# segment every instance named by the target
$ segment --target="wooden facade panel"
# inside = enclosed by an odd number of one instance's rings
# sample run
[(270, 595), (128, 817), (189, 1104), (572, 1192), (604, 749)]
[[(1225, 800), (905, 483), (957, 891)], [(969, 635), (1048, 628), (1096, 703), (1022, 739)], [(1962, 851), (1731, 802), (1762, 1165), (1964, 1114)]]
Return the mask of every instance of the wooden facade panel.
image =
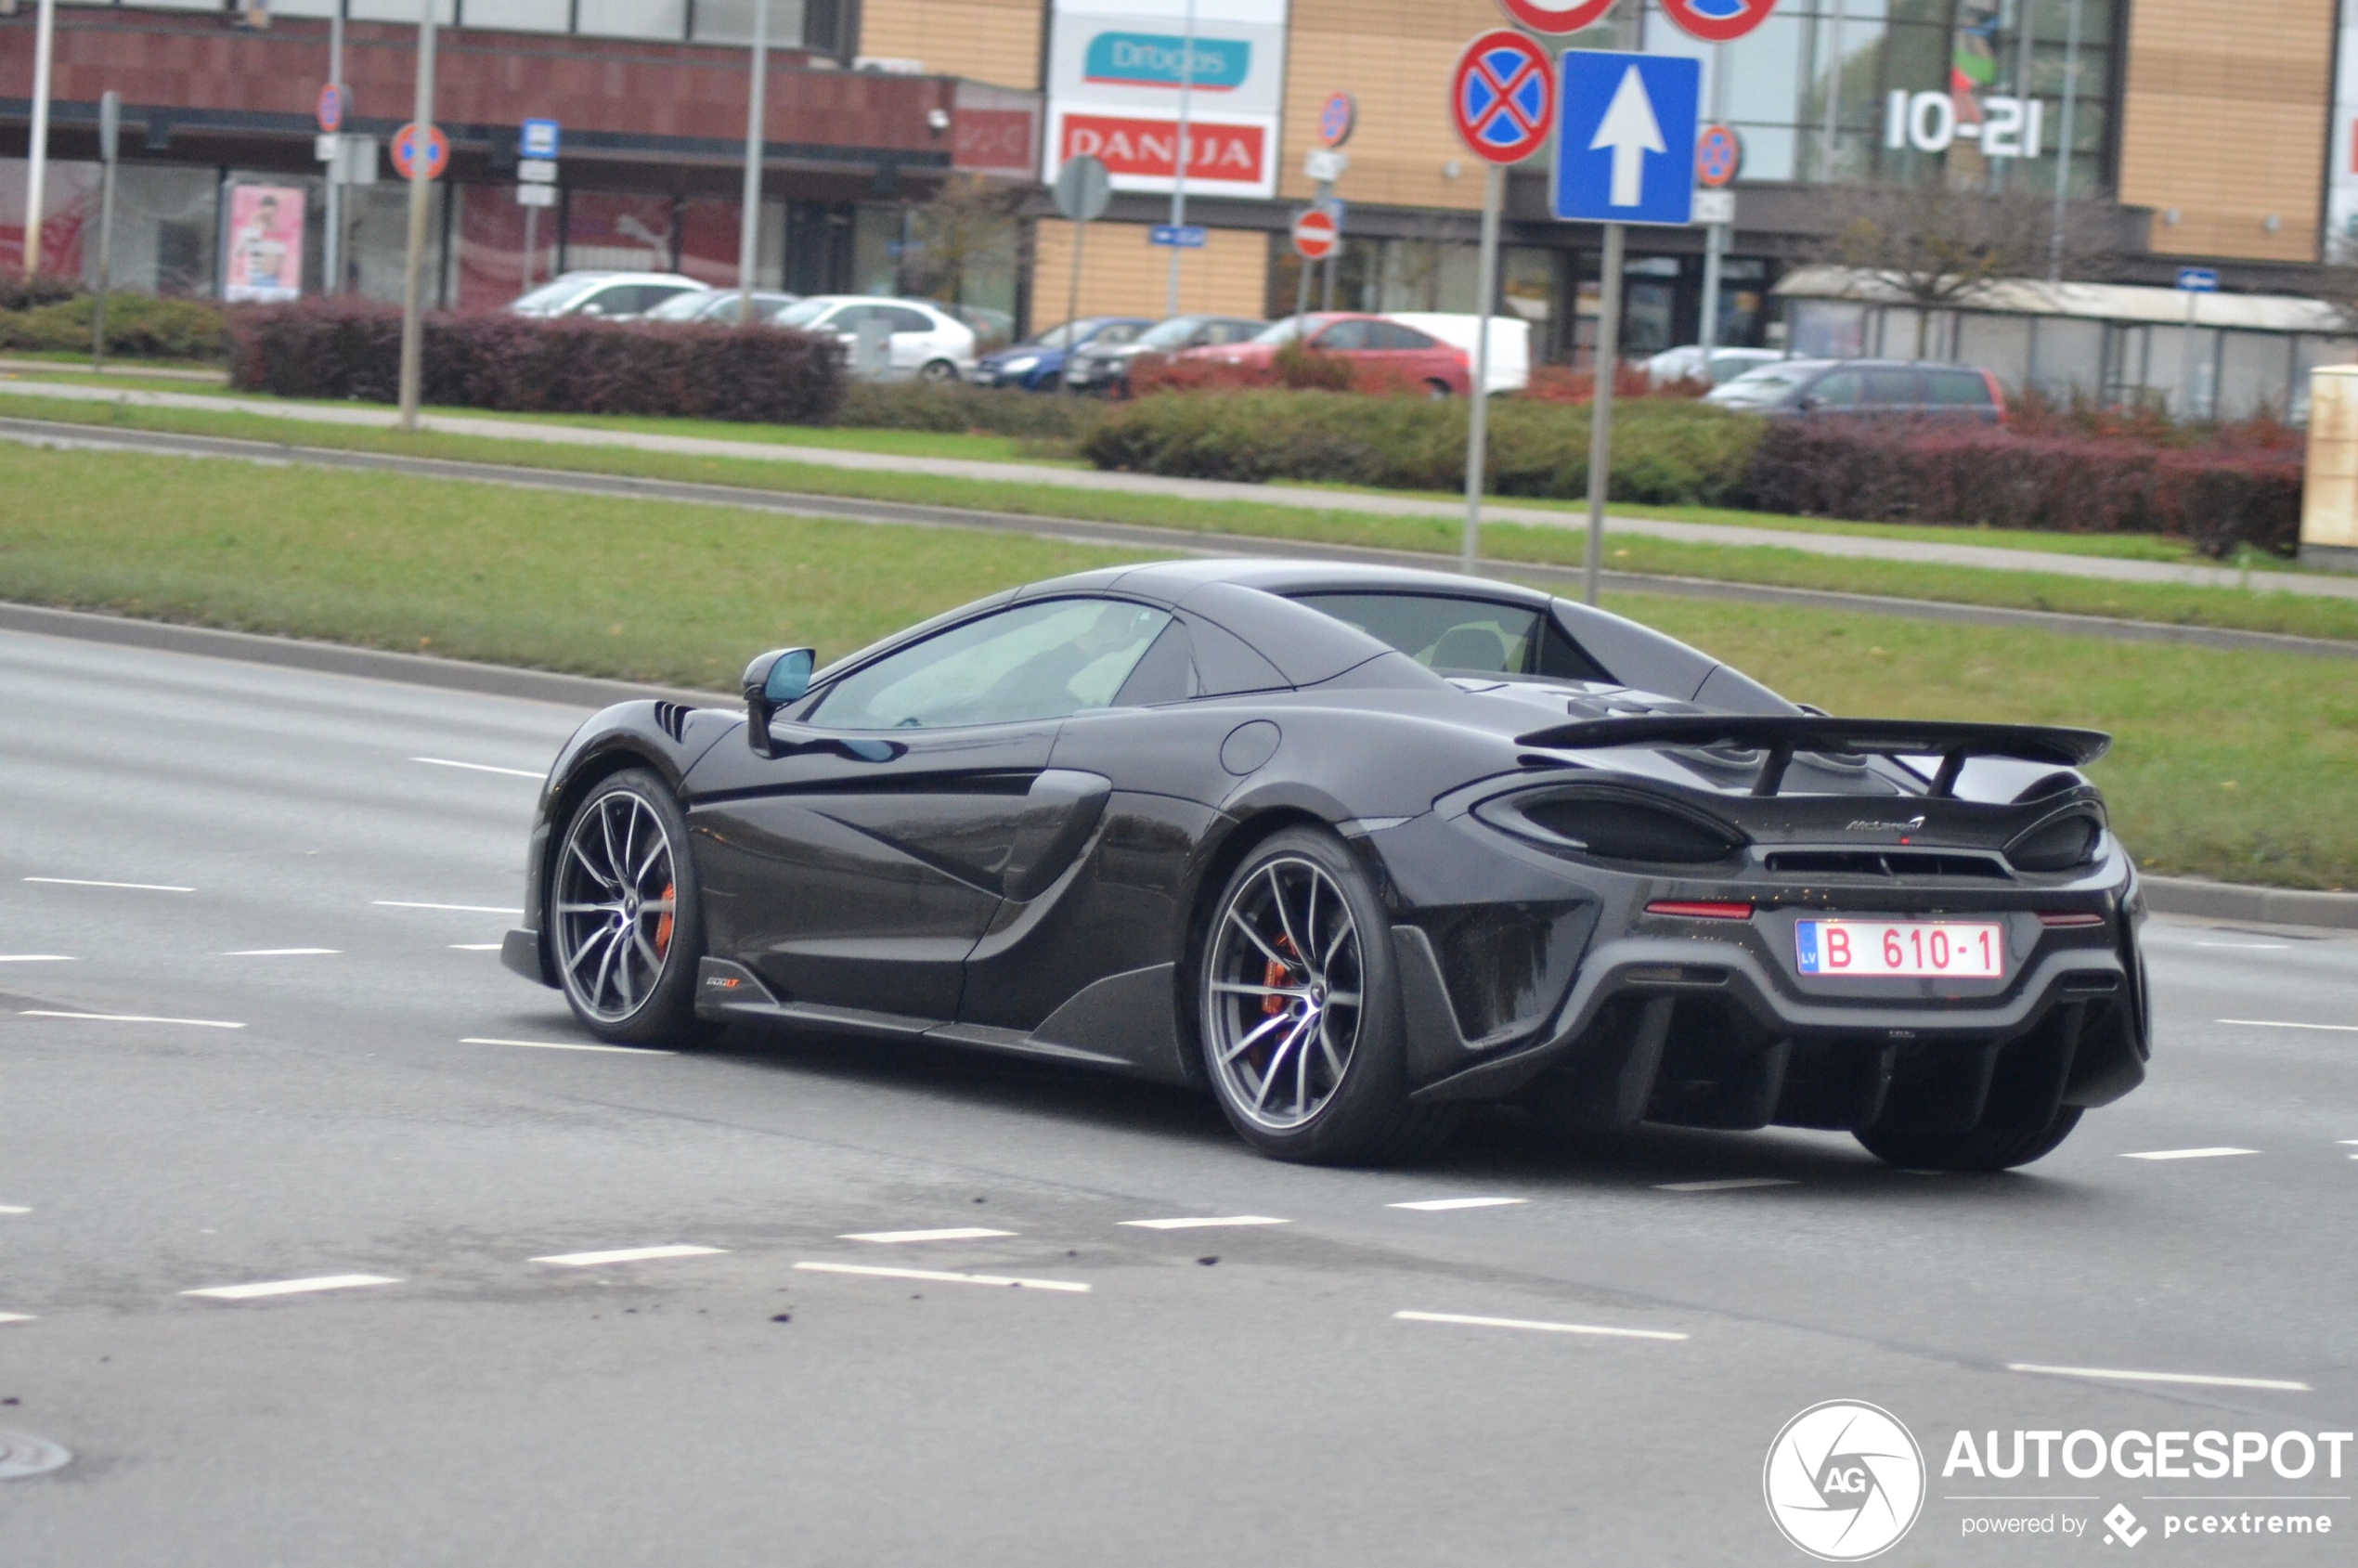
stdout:
[[(1504, 24), (1495, 0), (1293, 0), (1279, 193), (1287, 199), (1307, 199), (1315, 188), (1300, 173), (1304, 151), (1315, 146), (1319, 107), (1332, 91), (1351, 91), (1358, 100), (1358, 126), (1345, 149), (1353, 162), (1337, 193), (1348, 201), (1478, 211), (1483, 201), (1482, 165), (1460, 145), (1450, 126), (1446, 104), (1448, 79), (1461, 44), (1481, 31)], [(1454, 159), (1461, 165), (1458, 178), (1446, 177), (1444, 165)]]
[(959, 75), (994, 85), (1027, 90), (1039, 89), (1044, 7), (1043, 0), (862, 0), (859, 51), (861, 55), (920, 60), (928, 72)]
[[(2137, 0), (2131, 12), (2120, 146), (2119, 200), (2157, 211), (2150, 240), (2156, 253), (2302, 262), (2317, 259), (2336, 33), (2335, 0), (2249, 0), (2229, 8), (2197, 0)], [(2160, 221), (2173, 208), (2181, 215), (2176, 225)]]
[[(1147, 226), (1103, 222), (1091, 225), (1082, 257), (1082, 275), (1079, 308), (1080, 315), (1132, 315), (1159, 319), (1165, 314), (1170, 251), (1147, 245)], [(1213, 313), (1260, 317), (1264, 310), (1270, 237), (1263, 231), (1211, 229), (1206, 248), (1183, 253), (1180, 296), (1180, 313)], [(1037, 224), (1031, 317), (1034, 325), (1044, 328), (1065, 319), (1072, 273), (1074, 224), (1051, 219)]]

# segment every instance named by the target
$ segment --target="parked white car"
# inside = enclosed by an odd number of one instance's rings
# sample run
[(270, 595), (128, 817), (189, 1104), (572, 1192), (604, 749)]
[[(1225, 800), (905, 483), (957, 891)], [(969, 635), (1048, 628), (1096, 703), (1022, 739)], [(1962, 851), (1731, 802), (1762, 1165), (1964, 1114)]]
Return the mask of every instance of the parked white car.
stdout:
[(976, 369), (978, 339), (973, 329), (941, 310), (922, 302), (878, 296), (817, 295), (806, 297), (771, 317), (771, 325), (835, 334), (844, 344), (853, 374), (875, 380), (920, 380), (938, 382), (956, 382)]
[[(1530, 322), (1519, 317), (1499, 314), (1489, 320), (1489, 356), (1484, 391), (1492, 395), (1526, 389), (1530, 377)], [(1465, 355), (1471, 379), (1481, 318), (1472, 313), (1387, 312), (1386, 318), (1419, 330), (1459, 349)]]
[(1707, 378), (1704, 374), (1704, 354), (1699, 344), (1685, 344), (1664, 351), (1643, 361), (1643, 368), (1652, 382), (1658, 385), (1684, 379), (1709, 381), (1715, 387), (1765, 364), (1773, 363), (1784, 356), (1775, 350), (1717, 346), (1711, 353)]
[(537, 317), (584, 316), (628, 320), (641, 317), (665, 302), (684, 293), (706, 292), (707, 286), (685, 275), (652, 272), (579, 271), (565, 273), (511, 302), (506, 308), (510, 313)]

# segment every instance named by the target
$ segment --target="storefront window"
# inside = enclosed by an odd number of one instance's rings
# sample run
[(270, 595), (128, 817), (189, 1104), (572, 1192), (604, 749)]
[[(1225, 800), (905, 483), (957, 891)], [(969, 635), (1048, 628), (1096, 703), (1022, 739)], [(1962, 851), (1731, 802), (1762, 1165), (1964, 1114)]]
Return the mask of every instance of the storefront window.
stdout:
[[(693, 35), (695, 41), (719, 44), (750, 44), (752, 37), (756, 0), (697, 0), (693, 10)], [(771, 46), (793, 47), (799, 44), (804, 34), (805, 0), (768, 0), (770, 9), (768, 37)], [(473, 19), (473, 4), (470, 2), (470, 22)]]
[(589, 35), (680, 40), (687, 35), (687, 0), (578, 0), (578, 32)]

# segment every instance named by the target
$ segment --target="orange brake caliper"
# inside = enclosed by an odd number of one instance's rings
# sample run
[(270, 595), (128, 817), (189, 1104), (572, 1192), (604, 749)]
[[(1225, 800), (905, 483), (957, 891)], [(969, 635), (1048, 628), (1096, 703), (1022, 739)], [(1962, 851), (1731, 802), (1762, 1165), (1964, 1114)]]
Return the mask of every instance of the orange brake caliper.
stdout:
[[(1289, 966), (1273, 959), (1265, 963), (1263, 985), (1273, 988), (1284, 986), (1289, 978)], [(1274, 1016), (1284, 1013), (1290, 999), (1282, 996), (1273, 995), (1263, 998), (1263, 1008), (1264, 1015)], [(1291, 954), (1296, 951), (1289, 938), (1280, 935), (1275, 944), (1281, 952)]]
[[(659, 917), (654, 937), (654, 945), (659, 957), (667, 953), (668, 944), (674, 929), (675, 911), (667, 909)], [(667, 903), (675, 900), (676, 885), (667, 884), (661, 896)]]

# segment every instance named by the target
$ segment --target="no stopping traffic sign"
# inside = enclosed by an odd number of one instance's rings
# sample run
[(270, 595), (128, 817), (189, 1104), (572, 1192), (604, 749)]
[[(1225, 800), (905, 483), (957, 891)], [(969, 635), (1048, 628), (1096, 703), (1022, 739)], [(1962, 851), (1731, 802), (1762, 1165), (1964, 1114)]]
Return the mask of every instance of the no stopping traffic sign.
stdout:
[(1556, 85), (1548, 55), (1523, 33), (1501, 29), (1482, 33), (1466, 45), (1452, 75), (1449, 105), (1453, 124), (1470, 149), (1483, 160), (1502, 165), (1519, 162), (1542, 149), (1552, 130), (1556, 112)]
[(1296, 253), (1307, 261), (1322, 260), (1333, 253), (1339, 242), (1339, 229), (1332, 215), (1322, 208), (1311, 208), (1298, 214), (1291, 225), (1291, 239)]
[[(392, 160), (398, 175), (405, 179), (412, 178), (420, 142), (419, 126), (413, 122), (404, 124), (395, 134), (392, 147)], [(426, 162), (423, 176), (429, 180), (438, 178), (448, 166), (449, 146), (446, 134), (437, 126), (428, 126), (424, 140)]]

